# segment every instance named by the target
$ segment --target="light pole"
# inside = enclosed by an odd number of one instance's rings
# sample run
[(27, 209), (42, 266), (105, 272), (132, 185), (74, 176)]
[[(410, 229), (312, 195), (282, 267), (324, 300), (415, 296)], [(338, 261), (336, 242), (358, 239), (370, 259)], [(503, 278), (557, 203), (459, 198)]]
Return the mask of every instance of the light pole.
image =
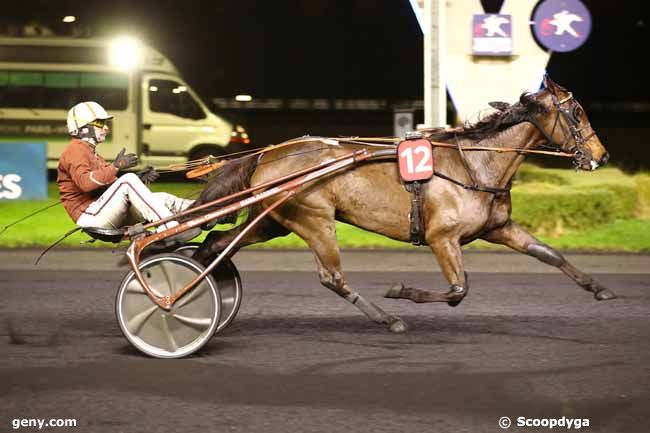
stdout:
[(447, 125), (446, 112), (446, 79), (443, 61), (445, 57), (445, 0), (418, 0), (418, 4), (424, 2), (424, 24), (423, 28), (424, 44), (424, 119), (425, 127), (443, 127)]

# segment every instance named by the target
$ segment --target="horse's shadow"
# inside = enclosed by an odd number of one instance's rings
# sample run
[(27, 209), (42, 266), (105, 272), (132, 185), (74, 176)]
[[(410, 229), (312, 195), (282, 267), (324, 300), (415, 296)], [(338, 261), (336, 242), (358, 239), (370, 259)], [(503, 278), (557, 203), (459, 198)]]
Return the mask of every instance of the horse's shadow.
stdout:
[[(393, 334), (383, 325), (370, 322), (359, 316), (331, 317), (310, 316), (294, 317), (279, 316), (240, 318), (219, 334), (215, 334), (215, 338), (271, 336), (311, 336), (321, 339), (340, 334), (379, 338), (383, 344), (403, 345), (420, 344), (476, 344), (477, 340), (492, 336), (499, 337), (528, 338), (551, 340), (584, 344), (599, 343), (590, 339), (574, 337), (582, 332), (573, 323), (569, 324), (574, 331), (565, 333), (564, 322), (553, 317), (536, 317), (536, 322), (540, 322), (546, 330), (540, 330), (540, 323), (530, 324), (528, 318), (508, 316), (465, 316), (461, 318), (446, 317), (428, 318), (418, 315), (401, 316), (409, 325), (409, 329), (404, 336)], [(372, 344), (372, 340), (353, 339), (356, 344)], [(557, 326), (562, 328), (562, 335), (551, 331)]]

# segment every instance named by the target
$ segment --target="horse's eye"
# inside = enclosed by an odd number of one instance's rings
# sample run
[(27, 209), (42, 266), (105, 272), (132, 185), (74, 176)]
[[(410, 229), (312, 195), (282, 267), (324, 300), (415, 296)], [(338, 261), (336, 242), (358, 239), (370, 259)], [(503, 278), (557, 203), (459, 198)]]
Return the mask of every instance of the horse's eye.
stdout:
[(581, 106), (576, 105), (574, 109), (574, 111), (573, 116), (576, 121), (580, 121), (584, 113), (584, 111)]

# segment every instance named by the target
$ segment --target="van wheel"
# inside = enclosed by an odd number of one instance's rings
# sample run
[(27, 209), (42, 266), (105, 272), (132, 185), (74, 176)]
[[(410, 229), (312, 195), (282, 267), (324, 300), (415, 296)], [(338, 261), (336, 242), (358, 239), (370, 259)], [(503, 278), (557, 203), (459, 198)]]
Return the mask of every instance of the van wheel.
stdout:
[(225, 154), (224, 148), (214, 145), (199, 145), (190, 152), (189, 156), (189, 160), (195, 160), (199, 159), (204, 158), (211, 155), (214, 156), (220, 156)]

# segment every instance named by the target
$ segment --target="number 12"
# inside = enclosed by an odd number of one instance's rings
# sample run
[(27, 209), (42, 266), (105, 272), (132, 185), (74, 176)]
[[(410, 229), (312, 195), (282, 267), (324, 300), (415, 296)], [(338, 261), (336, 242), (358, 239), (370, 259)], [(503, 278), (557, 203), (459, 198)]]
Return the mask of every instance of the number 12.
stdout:
[[(400, 153), (400, 157), (406, 159), (408, 173), (416, 173), (429, 172), (433, 170), (433, 166), (429, 163), (431, 159), (431, 149), (426, 146), (417, 146), (414, 151), (412, 147), (408, 147)], [(417, 164), (414, 169), (414, 159), (417, 159)], [(414, 158), (414, 153), (417, 157), (418, 154), (423, 155), (418, 158)]]

